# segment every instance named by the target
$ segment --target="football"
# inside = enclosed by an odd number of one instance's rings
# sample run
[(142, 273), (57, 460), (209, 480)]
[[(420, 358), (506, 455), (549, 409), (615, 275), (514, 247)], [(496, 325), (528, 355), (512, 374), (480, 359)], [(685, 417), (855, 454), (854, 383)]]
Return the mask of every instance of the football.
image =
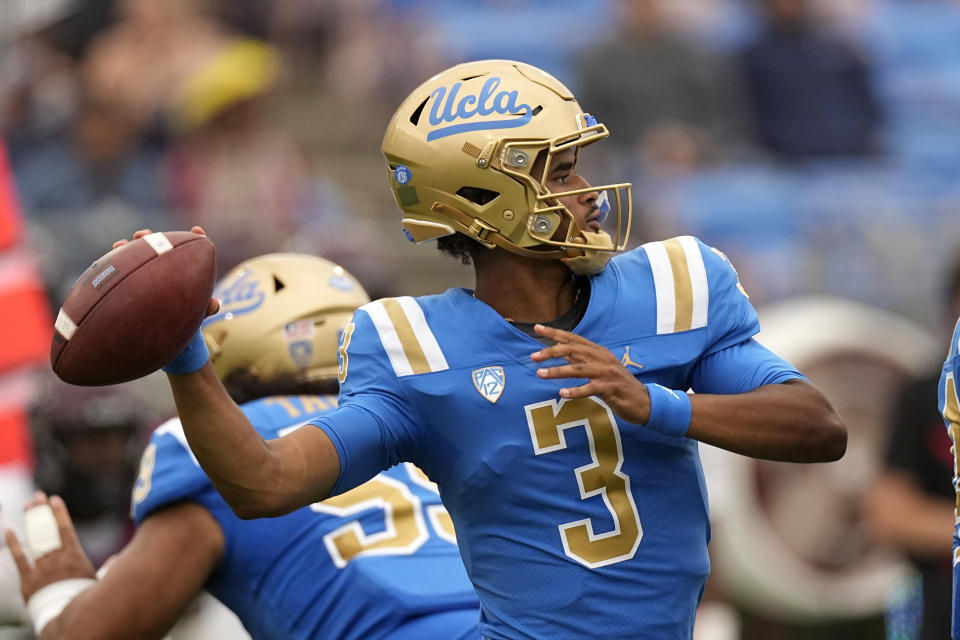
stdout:
[(169, 362), (188, 344), (204, 319), (216, 279), (215, 246), (206, 236), (186, 231), (172, 231), (147, 235), (117, 247), (94, 262), (71, 288), (57, 316), (51, 347), (51, 367), (58, 377), (68, 383), (86, 386), (117, 384), (150, 374)]

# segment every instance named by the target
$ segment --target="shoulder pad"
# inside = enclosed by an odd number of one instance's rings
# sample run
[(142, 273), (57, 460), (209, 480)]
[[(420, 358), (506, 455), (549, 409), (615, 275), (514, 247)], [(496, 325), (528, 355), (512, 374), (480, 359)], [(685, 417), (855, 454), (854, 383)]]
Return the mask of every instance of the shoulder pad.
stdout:
[(415, 298), (409, 297), (399, 297), (376, 300), (360, 307), (368, 316), (377, 332), (380, 341), (397, 376), (401, 377), (447, 370), (449, 366), (436, 338), (427, 321), (423, 309)]
[(212, 488), (208, 479), (200, 467), (188, 445), (179, 419), (174, 418), (164, 423), (154, 431), (141, 459), (139, 474), (133, 490), (131, 509), (134, 519), (138, 523), (152, 512), (165, 505), (185, 499)]
[(693, 236), (681, 236), (662, 241), (646, 243), (641, 247), (647, 254), (654, 281), (657, 313), (656, 334), (667, 334), (705, 327), (708, 321), (709, 293), (706, 268), (699, 243)]

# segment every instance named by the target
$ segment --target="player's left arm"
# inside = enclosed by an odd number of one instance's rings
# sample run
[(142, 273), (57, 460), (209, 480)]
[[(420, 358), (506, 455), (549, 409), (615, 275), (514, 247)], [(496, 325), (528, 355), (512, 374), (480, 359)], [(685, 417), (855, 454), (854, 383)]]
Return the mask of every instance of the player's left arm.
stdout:
[(798, 462), (833, 461), (843, 456), (846, 446), (846, 427), (825, 396), (790, 365), (751, 338), (759, 331), (759, 321), (734, 268), (723, 253), (697, 241), (695, 250), (686, 257), (702, 263), (702, 280), (707, 285), (698, 299), (708, 305), (702, 324), (704, 347), (689, 376), (696, 394), (638, 381), (609, 350), (574, 334), (538, 325), (536, 332), (558, 343), (532, 355), (536, 362), (565, 357), (569, 364), (540, 370), (539, 375), (546, 378), (588, 378), (588, 384), (563, 390), (560, 396), (572, 398), (595, 395), (603, 399), (620, 418), (677, 438), (684, 436), (741, 454), (764, 459)]
[[(93, 569), (80, 547), (71, 519), (63, 502), (55, 496), (48, 500), (41, 495), (29, 507), (49, 505), (56, 523), (52, 544), (39, 543), (46, 553), (38, 553), (37, 540), (27, 537), (36, 560), (31, 564), (13, 532), (7, 531), (7, 539), (20, 573), (22, 591), (36, 625), (38, 620), (46, 621), (37, 640), (73, 639), (96, 640), (163, 637), (187, 608), (219, 561), (223, 552), (224, 540), (219, 525), (208, 511), (195, 503), (183, 502), (157, 512), (143, 521), (132, 540), (112, 561), (103, 579), (95, 580)], [(50, 619), (51, 606), (55, 615)]]
[[(843, 456), (846, 444), (846, 428), (828, 400), (811, 384), (798, 378), (781, 383), (765, 384), (745, 393), (721, 394), (698, 393), (689, 397), (690, 410), (686, 415), (687, 424), (674, 424), (675, 433), (751, 457), (794, 462), (833, 461)], [(585, 378), (589, 381), (583, 385), (561, 389), (560, 396), (568, 399), (598, 396), (622, 419), (633, 424), (648, 425), (651, 421), (651, 396), (647, 386), (635, 378), (609, 350), (578, 335), (542, 325), (536, 325), (537, 333), (557, 343), (533, 354), (532, 359), (537, 362), (560, 358), (566, 359), (568, 364), (538, 369), (540, 378)], [(732, 368), (731, 375), (739, 372), (730, 363), (737, 362), (735, 357), (715, 366)], [(661, 388), (657, 394), (669, 393), (684, 401), (679, 392)], [(674, 418), (683, 422), (683, 414)]]

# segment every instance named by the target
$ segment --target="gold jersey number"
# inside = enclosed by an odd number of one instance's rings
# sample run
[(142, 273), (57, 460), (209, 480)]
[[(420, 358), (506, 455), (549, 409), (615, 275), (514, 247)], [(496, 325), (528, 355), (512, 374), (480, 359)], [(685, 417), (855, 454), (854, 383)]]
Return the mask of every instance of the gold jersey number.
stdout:
[(572, 400), (552, 400), (525, 406), (525, 411), (536, 455), (546, 455), (566, 448), (565, 429), (583, 427), (586, 431), (593, 462), (573, 470), (579, 486), (581, 500), (597, 496), (602, 497), (614, 521), (614, 530), (599, 534), (594, 533), (593, 522), (588, 518), (558, 525), (563, 546), (567, 556), (590, 568), (596, 568), (624, 561), (633, 557), (642, 537), (642, 529), (637, 508), (630, 490), (630, 478), (622, 472), (623, 452), (618, 425), (609, 407), (598, 398), (590, 397)]
[[(324, 543), (335, 565), (342, 569), (352, 560), (358, 557), (373, 555), (410, 555), (421, 547), (430, 536), (423, 517), (425, 512), (439, 538), (456, 544), (452, 522), (448, 513), (439, 505), (430, 505), (425, 511), (421, 501), (405, 483), (381, 474), (354, 489), (309, 506), (314, 512), (352, 519), (324, 536)], [(370, 534), (364, 531), (359, 520), (360, 515), (372, 508), (383, 511), (384, 526), (382, 531)], [(436, 487), (417, 467), (405, 462), (411, 481), (432, 490)]]

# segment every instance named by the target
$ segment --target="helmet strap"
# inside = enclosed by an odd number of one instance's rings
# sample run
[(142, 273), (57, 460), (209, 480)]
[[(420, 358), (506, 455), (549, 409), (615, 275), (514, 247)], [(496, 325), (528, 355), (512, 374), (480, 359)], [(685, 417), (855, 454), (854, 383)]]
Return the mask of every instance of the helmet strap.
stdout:
[[(581, 255), (561, 258), (562, 262), (576, 275), (593, 275), (602, 271), (613, 255), (609, 250), (601, 250), (584, 248), (580, 250), (573, 250)], [(595, 232), (580, 230), (580, 235), (573, 241), (582, 240), (586, 246), (600, 246), (609, 247), (612, 242), (609, 234), (604, 231)]]

